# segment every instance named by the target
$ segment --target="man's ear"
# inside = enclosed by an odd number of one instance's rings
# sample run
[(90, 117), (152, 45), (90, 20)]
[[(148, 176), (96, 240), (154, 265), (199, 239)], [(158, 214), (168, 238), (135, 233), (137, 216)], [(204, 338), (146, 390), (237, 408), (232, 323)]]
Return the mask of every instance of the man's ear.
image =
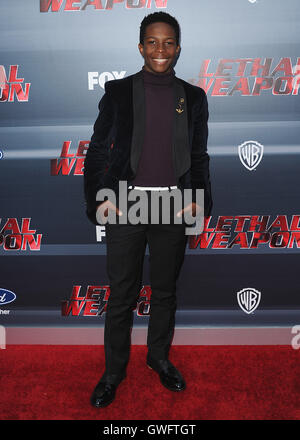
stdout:
[(138, 47), (139, 51), (144, 58), (144, 46), (140, 43), (139, 42)]

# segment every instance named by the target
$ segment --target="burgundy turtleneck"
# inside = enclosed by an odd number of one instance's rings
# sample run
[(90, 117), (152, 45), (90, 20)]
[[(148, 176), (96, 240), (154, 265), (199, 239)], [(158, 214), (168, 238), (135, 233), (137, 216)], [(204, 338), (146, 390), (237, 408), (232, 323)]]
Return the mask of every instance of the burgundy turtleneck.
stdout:
[(148, 186), (163, 186), (176, 185), (176, 179), (174, 171), (172, 152), (173, 132), (174, 100), (174, 95), (173, 84), (175, 76), (175, 72), (173, 68), (171, 72), (163, 74), (157, 74), (147, 71), (142, 67), (145, 92), (145, 135), (142, 147), (142, 151), (136, 175), (132, 183), (133, 185)]

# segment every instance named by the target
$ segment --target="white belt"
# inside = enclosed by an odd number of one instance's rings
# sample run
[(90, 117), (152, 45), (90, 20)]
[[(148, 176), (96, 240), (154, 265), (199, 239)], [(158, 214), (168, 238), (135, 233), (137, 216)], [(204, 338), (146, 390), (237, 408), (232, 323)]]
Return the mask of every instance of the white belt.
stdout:
[(177, 188), (176, 184), (175, 186), (157, 187), (153, 187), (137, 186), (132, 186), (132, 185), (128, 187), (128, 189), (132, 189), (145, 190), (166, 190), (173, 189)]

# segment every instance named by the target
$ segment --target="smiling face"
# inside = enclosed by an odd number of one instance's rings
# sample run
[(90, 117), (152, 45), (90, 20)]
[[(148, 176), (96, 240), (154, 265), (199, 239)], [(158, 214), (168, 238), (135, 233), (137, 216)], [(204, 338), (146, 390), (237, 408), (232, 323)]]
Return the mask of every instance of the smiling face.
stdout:
[(144, 59), (144, 67), (147, 71), (158, 74), (161, 73), (168, 73), (171, 71), (177, 55), (180, 49), (180, 46), (176, 44), (176, 38), (175, 31), (171, 25), (161, 22), (156, 22), (146, 27), (144, 39), (144, 45), (140, 44), (138, 46), (140, 52)]

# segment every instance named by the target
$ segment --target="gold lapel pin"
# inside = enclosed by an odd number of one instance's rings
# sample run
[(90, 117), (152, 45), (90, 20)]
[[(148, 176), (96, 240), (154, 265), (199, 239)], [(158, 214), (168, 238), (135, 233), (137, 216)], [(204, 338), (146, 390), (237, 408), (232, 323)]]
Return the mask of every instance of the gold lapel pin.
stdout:
[(184, 98), (180, 98), (178, 105), (178, 109), (177, 107), (176, 110), (180, 115), (184, 110), (182, 107), (184, 102)]

